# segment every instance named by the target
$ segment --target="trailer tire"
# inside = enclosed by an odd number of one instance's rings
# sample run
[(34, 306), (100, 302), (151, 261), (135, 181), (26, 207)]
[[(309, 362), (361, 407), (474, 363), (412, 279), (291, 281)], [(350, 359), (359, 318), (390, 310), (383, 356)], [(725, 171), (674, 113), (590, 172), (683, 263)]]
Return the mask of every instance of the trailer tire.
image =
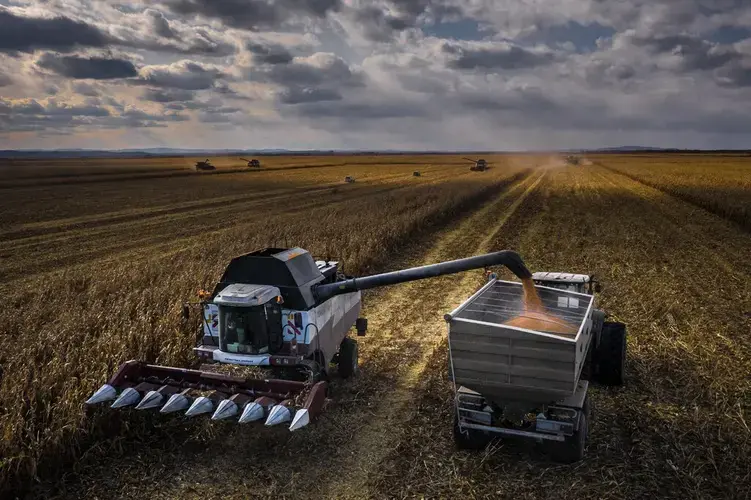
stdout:
[(619, 322), (605, 322), (603, 325), (600, 344), (597, 350), (597, 382), (606, 386), (618, 386), (623, 385), (625, 373), (626, 345), (626, 325)]
[(358, 346), (357, 341), (348, 337), (341, 342), (340, 347), (337, 368), (340, 376), (344, 379), (346, 379), (356, 374), (359, 368), (358, 351)]
[(579, 420), (579, 425), (577, 430), (570, 436), (566, 436), (564, 442), (551, 441), (549, 447), (551, 457), (554, 461), (565, 464), (571, 464), (579, 461), (584, 458), (586, 446), (588, 439), (590, 424), (590, 418), (592, 414), (588, 395), (585, 399)]
[(482, 432), (474, 429), (465, 429), (462, 431), (459, 426), (459, 417), (455, 413), (454, 417), (453, 434), (456, 447), (461, 450), (471, 450), (476, 451), (484, 449), (489, 441), (488, 436)]

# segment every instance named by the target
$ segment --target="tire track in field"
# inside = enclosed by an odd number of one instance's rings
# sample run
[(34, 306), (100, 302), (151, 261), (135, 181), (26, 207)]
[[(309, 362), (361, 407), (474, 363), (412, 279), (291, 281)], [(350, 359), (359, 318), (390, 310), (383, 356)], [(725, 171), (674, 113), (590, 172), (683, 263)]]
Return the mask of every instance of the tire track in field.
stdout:
[[(379, 465), (397, 443), (400, 426), (406, 422), (412, 410), (413, 394), (434, 351), (447, 333), (442, 313), (452, 309), (473, 293), (480, 278), (477, 272), (460, 276), (446, 276), (402, 284), (381, 298), (374, 307), (365, 309), (364, 315), (368, 318), (376, 334), (373, 342), (363, 343), (362, 371), (367, 377), (368, 365), (401, 361), (407, 356), (409, 362), (393, 389), (378, 402), (378, 407), (366, 426), (360, 429), (351, 443), (337, 455), (341, 463), (334, 468), (340, 472), (325, 485), (319, 493), (326, 498), (370, 497), (367, 487), (369, 476), (376, 472)], [(424, 265), (489, 252), (492, 242), (518, 208), (539, 185), (547, 172), (542, 171), (500, 195), (480, 210), (472, 214), (456, 228), (440, 236), (438, 240), (415, 265)]]

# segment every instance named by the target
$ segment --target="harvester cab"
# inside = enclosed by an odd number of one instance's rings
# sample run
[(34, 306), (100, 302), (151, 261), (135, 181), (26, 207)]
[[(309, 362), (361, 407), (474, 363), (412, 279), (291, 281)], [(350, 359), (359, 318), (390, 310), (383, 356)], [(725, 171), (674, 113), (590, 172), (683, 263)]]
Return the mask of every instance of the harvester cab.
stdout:
[(353, 324), (357, 325), (358, 335), (365, 335), (366, 321), (357, 318), (360, 311), (360, 292), (333, 298), (327, 302), (319, 304), (313, 294), (314, 288), (346, 277), (338, 269), (338, 262), (314, 260), (308, 252), (299, 248), (286, 249), (269, 248), (237, 257), (232, 260), (211, 295), (201, 303), (203, 310), (203, 340), (195, 350), (200, 360), (249, 366), (301, 367), (316, 381), (325, 374), (330, 363), (337, 361), (339, 374), (345, 378), (353, 374), (357, 365), (347, 334)]

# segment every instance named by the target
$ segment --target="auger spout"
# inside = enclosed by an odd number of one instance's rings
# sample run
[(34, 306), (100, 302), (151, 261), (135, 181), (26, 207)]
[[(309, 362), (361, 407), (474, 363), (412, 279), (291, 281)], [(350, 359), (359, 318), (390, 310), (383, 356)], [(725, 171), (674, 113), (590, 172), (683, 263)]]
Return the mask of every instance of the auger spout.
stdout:
[(444, 275), (462, 272), (469, 270), (499, 265), (505, 266), (521, 279), (530, 279), (532, 275), (517, 252), (506, 250), (497, 252), (402, 270), (386, 273), (350, 279), (333, 283), (319, 285), (314, 288), (314, 293), (318, 301), (322, 302), (334, 296), (377, 287), (386, 286)]

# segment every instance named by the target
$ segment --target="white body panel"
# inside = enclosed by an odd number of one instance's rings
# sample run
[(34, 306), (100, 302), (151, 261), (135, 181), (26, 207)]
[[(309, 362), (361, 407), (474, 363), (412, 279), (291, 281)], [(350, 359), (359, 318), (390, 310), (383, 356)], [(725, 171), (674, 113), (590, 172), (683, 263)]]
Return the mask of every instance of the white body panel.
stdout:
[[(351, 325), (339, 324), (355, 309), (359, 310), (361, 298), (361, 291), (351, 293), (334, 296), (322, 304), (307, 311), (301, 311), (283, 308), (281, 316), (282, 328), (282, 337), (285, 342), (291, 342), (294, 338), (297, 343), (309, 345), (318, 343), (317, 336), (322, 333), (329, 340), (333, 334), (335, 338), (339, 333), (331, 333), (335, 327), (337, 332), (344, 328), (348, 329)], [(250, 366), (266, 366), (270, 364), (270, 354), (261, 354), (255, 355), (223, 352), (218, 349), (211, 348), (213, 360), (218, 362)], [(219, 305), (215, 303), (208, 303), (204, 305), (203, 315), (206, 320), (203, 327), (205, 335), (219, 338)], [(278, 294), (278, 288), (265, 286), (270, 290), (263, 292), (255, 291), (255, 297), (264, 293), (274, 299)], [(221, 303), (237, 306), (236, 291), (231, 301), (225, 300)], [(259, 287), (255, 285), (243, 285), (242, 291), (247, 296), (252, 287)], [(207, 347), (196, 348), (206, 353)], [(297, 326), (295, 318), (299, 315), (298, 323), (302, 326)]]
[(222, 352), (219, 348), (213, 351), (213, 360), (218, 362), (248, 366), (270, 366), (270, 354), (255, 355), (251, 355), (231, 353)]
[(240, 284), (232, 284), (223, 289), (214, 299), (214, 303), (221, 305), (248, 307), (262, 305), (271, 301), (280, 295), (280, 291), (277, 287), (266, 285)]
[(203, 314), (204, 319), (203, 324), (204, 335), (218, 338), (219, 334), (219, 312), (218, 305), (211, 303), (204, 305)]

